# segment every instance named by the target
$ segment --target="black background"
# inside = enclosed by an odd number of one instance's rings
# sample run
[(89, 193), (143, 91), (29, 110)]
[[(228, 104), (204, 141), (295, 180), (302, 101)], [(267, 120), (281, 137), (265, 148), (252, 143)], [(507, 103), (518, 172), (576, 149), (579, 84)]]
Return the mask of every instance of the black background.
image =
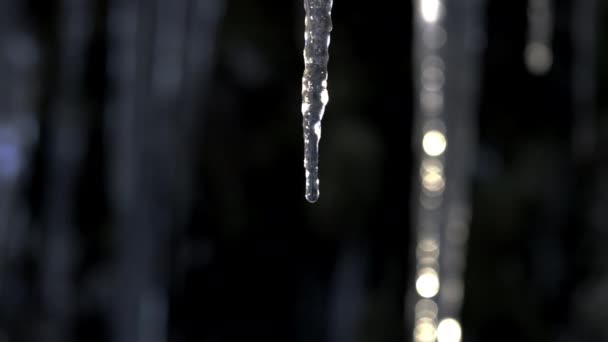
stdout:
[[(303, 142), (300, 110), (304, 11), (300, 1), (228, 0), (219, 27), (210, 78), (199, 98), (201, 125), (192, 148), (194, 152), (193, 209), (185, 226), (173, 227), (164, 245), (163, 262), (158, 264), (168, 295), (169, 341), (241, 341), (245, 338), (272, 341), (334, 341), (336, 325), (330, 318), (336, 293), (358, 293), (358, 313), (350, 322), (354, 341), (403, 341), (412, 335), (404, 326), (404, 296), (413, 262), (407, 259), (411, 243), (412, 131), (413, 116), (412, 7), (409, 1), (357, 2), (334, 1), (329, 73), (330, 100), (323, 123), (320, 157), (321, 197), (315, 205), (304, 200)], [(608, 253), (602, 245), (607, 233), (606, 156), (603, 148), (607, 135), (604, 94), (606, 39), (598, 35), (598, 111), (593, 129), (598, 138), (592, 155), (580, 159), (572, 145), (572, 129), (576, 118), (572, 97), (571, 1), (555, 0), (554, 65), (549, 75), (538, 77), (527, 72), (523, 59), (526, 34), (526, 2), (492, 0), (487, 3), (483, 63), (479, 114), (479, 155), (473, 187), (473, 215), (467, 260), (463, 321), (465, 341), (599, 341), (608, 339), (607, 320)], [(91, 287), (103, 290), (107, 284), (96, 280), (113, 267), (112, 239), (118, 231), (110, 213), (107, 176), (109, 147), (103, 128), (105, 103), (113, 93), (107, 78), (107, 0), (95, 1), (94, 34), (89, 46), (83, 88), (91, 121), (83, 167), (78, 175), (75, 241), (80, 250), (70, 277), (77, 299), (72, 303), (67, 335), (74, 340), (111, 341), (112, 321), (99, 296), (86, 291)], [(53, 162), (46, 149), (53, 125), (47, 114), (59, 76), (58, 1), (29, 1), (27, 15), (43, 51), (38, 107), (42, 134), (31, 165), (32, 175), (26, 190), (33, 224), (28, 248), (10, 266), (14, 287), (4, 287), (1, 326), (10, 341), (38, 341), (49, 319), (42, 306), (41, 250), (51, 237), (40, 222), (45, 206), (45, 176)], [(357, 266), (345, 288), (335, 282), (344, 255), (350, 255)], [(603, 26), (604, 3), (596, 21)]]

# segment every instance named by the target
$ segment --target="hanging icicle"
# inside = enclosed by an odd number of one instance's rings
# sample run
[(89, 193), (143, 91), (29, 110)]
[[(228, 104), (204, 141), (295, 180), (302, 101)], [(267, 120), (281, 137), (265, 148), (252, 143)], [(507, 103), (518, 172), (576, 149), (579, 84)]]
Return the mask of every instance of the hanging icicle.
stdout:
[(332, 28), (331, 13), (333, 0), (304, 0), (304, 6), (306, 11), (305, 24), (305, 41), (304, 56), (305, 68), (302, 83), (302, 95), (303, 99), (302, 106), (305, 151), (304, 162), (306, 177), (306, 199), (312, 203), (318, 201), (319, 193), (318, 162), (319, 156), (319, 141), (321, 137), (321, 123), (329, 97), (327, 88), (330, 35)]
[(553, 7), (552, 0), (528, 0), (528, 6), (527, 10), (528, 22), (527, 42), (524, 53), (525, 64), (530, 73), (539, 76), (545, 75), (551, 70), (553, 63), (553, 52), (552, 48), (553, 30)]

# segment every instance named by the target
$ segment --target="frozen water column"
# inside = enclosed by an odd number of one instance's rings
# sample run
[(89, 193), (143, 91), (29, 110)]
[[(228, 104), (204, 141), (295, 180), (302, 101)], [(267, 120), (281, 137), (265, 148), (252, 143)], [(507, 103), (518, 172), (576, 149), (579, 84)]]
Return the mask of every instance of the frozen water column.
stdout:
[(319, 171), (318, 167), (319, 153), (319, 141), (321, 137), (321, 123), (329, 97), (327, 87), (330, 35), (332, 28), (331, 11), (334, 0), (303, 0), (306, 13), (305, 22), (305, 35), (304, 60), (305, 68), (302, 83), (302, 108), (305, 151), (304, 152), (304, 163), (306, 179), (306, 199), (312, 203), (317, 201), (319, 196)]

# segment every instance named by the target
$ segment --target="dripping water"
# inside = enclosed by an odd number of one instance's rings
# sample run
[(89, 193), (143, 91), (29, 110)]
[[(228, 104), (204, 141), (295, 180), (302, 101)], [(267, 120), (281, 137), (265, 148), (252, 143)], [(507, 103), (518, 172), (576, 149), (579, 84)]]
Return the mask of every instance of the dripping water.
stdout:
[(302, 109), (305, 151), (304, 162), (306, 181), (306, 199), (312, 203), (317, 202), (319, 195), (318, 163), (319, 151), (319, 142), (321, 135), (321, 123), (329, 98), (327, 88), (328, 71), (327, 67), (329, 58), (328, 50), (330, 42), (330, 34), (332, 29), (331, 12), (333, 0), (303, 0), (306, 12), (305, 25), (305, 41), (304, 56), (305, 68), (302, 83)]

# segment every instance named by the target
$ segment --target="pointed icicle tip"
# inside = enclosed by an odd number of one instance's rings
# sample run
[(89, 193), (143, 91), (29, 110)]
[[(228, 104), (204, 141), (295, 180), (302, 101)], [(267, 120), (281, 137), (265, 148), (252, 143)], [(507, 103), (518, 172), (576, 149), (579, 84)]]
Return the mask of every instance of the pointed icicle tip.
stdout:
[(310, 203), (315, 203), (317, 202), (319, 197), (319, 193), (314, 193), (312, 194), (308, 194), (305, 196), (306, 200)]

